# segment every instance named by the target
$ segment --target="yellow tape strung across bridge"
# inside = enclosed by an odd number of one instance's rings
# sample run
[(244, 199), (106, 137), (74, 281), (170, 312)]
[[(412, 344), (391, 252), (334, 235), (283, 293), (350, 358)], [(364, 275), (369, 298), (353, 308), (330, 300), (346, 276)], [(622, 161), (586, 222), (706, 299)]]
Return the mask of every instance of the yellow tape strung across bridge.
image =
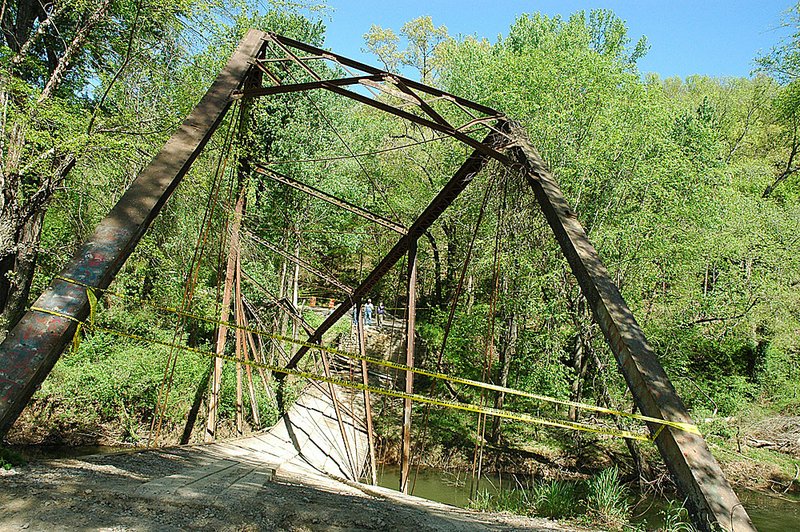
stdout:
[[(700, 435), (699, 429), (694, 424), (661, 419), (568, 400), (563, 400), (506, 387), (412, 367), (399, 363), (341, 350), (270, 333), (259, 329), (188, 313), (175, 308), (161, 306), (142, 300), (135, 300), (153, 308), (181, 316), (252, 333), (260, 336), (309, 347), (354, 360), (362, 360), (376, 365), (469, 386), (566, 406), (570, 406), (599, 413), (643, 421), (660, 425), (652, 438), (616, 429), (596, 429), (570, 421), (552, 421), (521, 414), (447, 400), (434, 399), (419, 395), (370, 387), (360, 384), (316, 375), (264, 364), (252, 362), (248, 364), (276, 372), (298, 376), (395, 397), (411, 399), (420, 402), (540, 424), (613, 435), (652, 442), (666, 426)], [(87, 291), (91, 307), (89, 328), (141, 341), (151, 342), (204, 355), (246, 364), (246, 362), (224, 355), (219, 355), (189, 347), (150, 339), (118, 331), (93, 326), (94, 309), (97, 300), (94, 291), (100, 290), (123, 299), (133, 299), (124, 295), (107, 290), (97, 289), (75, 280), (62, 277), (56, 277), (61, 280), (84, 287)], [(79, 323), (78, 335), (82, 322), (71, 316), (41, 308), (33, 307), (30, 309), (66, 318)]]
[(654, 439), (646, 435), (618, 429), (599, 427), (567, 421), (557, 421), (540, 418), (525, 414), (443, 399), (438, 399), (416, 394), (409, 394), (399, 391), (365, 385), (361, 383), (321, 375), (298, 369), (291, 369), (253, 361), (240, 359), (227, 355), (222, 355), (189, 346), (158, 340), (103, 327), (90, 327), (85, 324), (83, 329), (106, 333), (142, 342), (151, 343), (194, 353), (209, 358), (217, 358), (222, 360), (275, 372), (339, 386), (397, 398), (470, 412), (495, 416), (517, 421), (619, 437), (653, 443)]

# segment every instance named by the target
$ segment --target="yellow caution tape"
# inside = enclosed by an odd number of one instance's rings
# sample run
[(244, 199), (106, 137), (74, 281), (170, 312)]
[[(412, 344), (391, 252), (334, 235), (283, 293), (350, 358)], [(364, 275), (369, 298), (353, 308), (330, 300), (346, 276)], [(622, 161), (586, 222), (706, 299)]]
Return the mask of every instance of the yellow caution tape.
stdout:
[[(371, 357), (274, 334), (252, 327), (247, 327), (234, 323), (189, 313), (175, 308), (162, 306), (146, 301), (136, 300), (154, 308), (180, 316), (205, 322), (218, 326), (223, 325), (229, 328), (242, 330), (260, 336), (320, 350), (355, 360), (362, 360), (376, 365), (447, 381), (452, 383), (524, 397), (548, 403), (569, 406), (599, 413), (632, 419), (660, 425), (655, 437), (667, 426), (695, 434), (701, 434), (696, 425), (690, 423), (660, 419), (644, 415), (625, 412), (594, 405), (549, 397), (511, 388), (408, 366), (400, 363)], [(79, 281), (59, 276), (55, 278), (87, 288), (87, 295), (97, 289)], [(131, 299), (124, 295), (106, 290), (105, 292), (123, 299)]]
[(648, 442), (652, 441), (649, 436), (619, 429), (593, 426), (574, 422), (539, 418), (526, 414), (443, 399), (438, 399), (416, 394), (409, 394), (404, 392), (371, 386), (356, 382), (329, 377), (298, 369), (291, 369), (248, 360), (238, 359), (232, 356), (219, 354), (188, 346), (147, 338), (141, 336), (101, 327), (94, 327), (94, 331), (107, 333), (134, 340), (151, 343), (195, 353), (208, 358), (214, 358), (275, 372), (339, 386), (397, 398), (470, 412), (504, 418), (517, 421), (606, 435)]

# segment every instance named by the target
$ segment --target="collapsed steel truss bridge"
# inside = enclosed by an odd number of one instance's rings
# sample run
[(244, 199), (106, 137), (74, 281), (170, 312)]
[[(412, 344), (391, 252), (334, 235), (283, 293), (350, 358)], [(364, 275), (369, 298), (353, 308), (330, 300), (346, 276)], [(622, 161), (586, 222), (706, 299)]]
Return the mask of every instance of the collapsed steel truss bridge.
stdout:
[[(646, 416), (681, 423), (691, 423), (690, 416), (631, 312), (549, 170), (517, 124), (494, 109), (298, 41), (271, 33), (249, 30), (212, 86), (151, 163), (143, 170), (81, 248), (33, 305), (38, 309), (27, 312), (0, 345), (0, 436), (6, 433), (59, 358), (78, 325), (90, 313), (87, 292), (69, 278), (91, 287), (107, 288), (222, 121), (234, 101), (302, 91), (325, 90), (381, 110), (460, 141), (474, 150), (416, 220), (408, 228), (262, 166), (254, 166), (255, 171), (380, 224), (400, 235), (395, 245), (326, 320), (309, 334), (308, 344), (319, 344), (325, 332), (370, 293), (371, 289), (403, 256), (409, 256), (409, 365), (413, 365), (413, 351), (415, 258), (417, 242), (491, 159), (525, 179), (545, 216), (616, 359), (639, 410)], [(687, 500), (696, 522), (704, 529), (756, 530), (701, 435), (672, 426), (649, 423), (648, 427), (677, 486)], [(443, 101), (461, 110), (465, 122), (455, 126), (432, 107), (432, 101)], [(300, 347), (286, 366), (294, 369), (310, 347)], [(283, 64), (303, 73), (303, 80), (288, 79)], [(366, 92), (389, 94), (395, 99), (367, 97)], [(477, 128), (486, 131), (482, 141), (470, 136)], [(313, 68), (321, 62), (329, 62), (334, 68)]]

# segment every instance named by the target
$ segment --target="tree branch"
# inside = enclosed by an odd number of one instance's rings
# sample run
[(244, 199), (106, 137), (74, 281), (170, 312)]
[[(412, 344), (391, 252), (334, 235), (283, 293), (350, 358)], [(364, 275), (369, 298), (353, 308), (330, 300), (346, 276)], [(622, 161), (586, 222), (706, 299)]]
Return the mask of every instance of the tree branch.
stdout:
[(111, 5), (112, 0), (104, 0), (94, 13), (88, 18), (86, 22), (76, 33), (72, 41), (67, 47), (38, 99), (36, 103), (41, 103), (51, 97), (61, 84), (70, 66), (72, 61), (86, 42), (92, 29), (101, 22), (108, 12)]
[(792, 119), (793, 125), (791, 150), (787, 162), (785, 170), (776, 178), (774, 182), (767, 187), (762, 194), (762, 198), (768, 198), (778, 185), (779, 185), (794, 173), (800, 170), (800, 167), (792, 167), (794, 158), (795, 158), (798, 152), (799, 145), (797, 135), (797, 131), (798, 127), (796, 117), (793, 113)]
[(136, 11), (128, 40), (125, 58), (106, 88), (101, 98), (96, 105), (94, 109), (87, 128), (87, 135), (91, 135), (94, 124), (98, 113), (105, 101), (113, 86), (119, 78), (124, 70), (130, 62), (132, 50), (141, 11), (142, 2), (139, 0), (136, 4)]
[(41, 21), (36, 30), (20, 48), (11, 61), (13, 67), (19, 66), (22, 62), (30, 49), (53, 22), (54, 19), (60, 14), (63, 9), (65, 4), (61, 4), (53, 8), (49, 16), (45, 20)]
[(723, 322), (742, 318), (748, 314), (758, 302), (759, 298), (754, 298), (743, 312), (739, 314), (725, 317), (715, 317), (699, 318), (693, 321), (684, 323), (679, 326), (682, 328), (687, 328), (691, 326), (704, 323)]

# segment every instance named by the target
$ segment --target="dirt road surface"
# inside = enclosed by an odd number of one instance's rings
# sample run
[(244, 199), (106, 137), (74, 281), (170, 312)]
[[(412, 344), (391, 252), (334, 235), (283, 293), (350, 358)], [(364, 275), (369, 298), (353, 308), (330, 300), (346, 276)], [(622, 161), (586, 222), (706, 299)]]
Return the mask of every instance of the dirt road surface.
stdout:
[(0, 530), (69, 530), (140, 531), (194, 530), (248, 531), (265, 530), (310, 531), (388, 530), (441, 531), (514, 530), (554, 531), (567, 529), (550, 521), (495, 514), (482, 514), (400, 494), (391, 490), (336, 480), (332, 477), (288, 464), (279, 467), (272, 478), (264, 477), (243, 487), (241, 482), (227, 488), (206, 483), (206, 489), (148, 490), (142, 488), (164, 480), (191, 477), (196, 469), (196, 447), (93, 456), (71, 459), (37, 461), (18, 469), (5, 472), (0, 477)]

